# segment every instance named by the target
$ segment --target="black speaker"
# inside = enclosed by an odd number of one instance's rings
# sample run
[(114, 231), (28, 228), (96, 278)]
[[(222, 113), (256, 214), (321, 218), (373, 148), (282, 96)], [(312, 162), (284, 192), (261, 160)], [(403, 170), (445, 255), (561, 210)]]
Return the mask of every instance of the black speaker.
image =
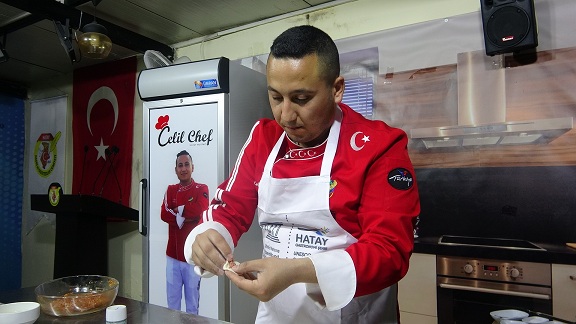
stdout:
[(484, 35), (484, 39), (486, 54), (492, 56), (497, 54), (510, 53), (515, 53), (527, 49), (538, 47), (537, 26), (533, 0), (480, 0)]

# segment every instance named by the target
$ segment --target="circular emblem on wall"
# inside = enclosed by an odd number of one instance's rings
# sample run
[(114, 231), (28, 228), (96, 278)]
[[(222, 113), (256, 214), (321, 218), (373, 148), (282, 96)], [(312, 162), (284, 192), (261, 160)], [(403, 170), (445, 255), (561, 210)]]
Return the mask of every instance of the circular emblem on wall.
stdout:
[(62, 188), (60, 184), (58, 183), (52, 183), (49, 188), (48, 191), (48, 197), (49, 201), (52, 206), (57, 206), (59, 203), (60, 199), (62, 195)]
[(58, 132), (54, 137), (51, 133), (44, 133), (40, 135), (36, 143), (34, 150), (34, 162), (36, 171), (40, 176), (45, 178), (49, 176), (52, 172), (56, 164), (57, 158), (57, 143), (62, 132)]

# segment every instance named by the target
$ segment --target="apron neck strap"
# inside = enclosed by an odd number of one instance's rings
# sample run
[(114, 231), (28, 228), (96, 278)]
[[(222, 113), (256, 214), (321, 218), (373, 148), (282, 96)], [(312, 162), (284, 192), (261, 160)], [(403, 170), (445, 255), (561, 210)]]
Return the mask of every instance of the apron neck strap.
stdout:
[(342, 118), (342, 112), (339, 106), (336, 104), (335, 111), (335, 118), (330, 130), (326, 147), (321, 167), (320, 176), (330, 176), (331, 169), (332, 165), (334, 159), (339, 138)]

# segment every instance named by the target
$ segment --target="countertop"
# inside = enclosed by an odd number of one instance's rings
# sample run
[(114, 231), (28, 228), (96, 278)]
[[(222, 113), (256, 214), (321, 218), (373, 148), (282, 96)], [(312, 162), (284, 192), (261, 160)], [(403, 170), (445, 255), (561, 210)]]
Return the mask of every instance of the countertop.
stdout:
[[(134, 324), (160, 323), (165, 324), (190, 323), (215, 324), (228, 323), (218, 320), (204, 317), (170, 309), (163, 307), (119, 296), (115, 300), (114, 304), (119, 305), (126, 305), (128, 314), (127, 322)], [(39, 319), (34, 324), (57, 323), (79, 324), (100, 323), (106, 323), (105, 310), (102, 311), (90, 314), (68, 317), (57, 317), (45, 314), (41, 311)], [(0, 303), (7, 303), (23, 301), (36, 301), (36, 298), (33, 287), (9, 291), (0, 291)]]
[(449, 256), (455, 256), (516, 261), (523, 261), (543, 263), (560, 264), (576, 265), (576, 250), (565, 245), (535, 242), (532, 242), (545, 250), (534, 250), (508, 249), (484, 247), (449, 245), (439, 244), (438, 242), (440, 237), (420, 237), (415, 239), (414, 252), (416, 253), (431, 254)]

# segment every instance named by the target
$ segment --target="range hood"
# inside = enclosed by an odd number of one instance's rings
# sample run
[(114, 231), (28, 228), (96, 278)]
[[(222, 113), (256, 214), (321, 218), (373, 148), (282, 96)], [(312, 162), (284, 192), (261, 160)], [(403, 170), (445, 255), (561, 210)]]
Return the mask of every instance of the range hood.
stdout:
[(494, 56), (486, 56), (483, 51), (472, 51), (474, 52), (459, 53), (457, 57), (458, 107), (458, 125), (441, 127), (421, 128), (409, 130), (411, 139), (417, 142), (417, 146), (423, 145), (428, 149), (467, 146), (502, 145), (525, 144), (548, 143), (573, 128), (573, 117), (517, 121), (506, 121), (505, 71), (503, 54)]

